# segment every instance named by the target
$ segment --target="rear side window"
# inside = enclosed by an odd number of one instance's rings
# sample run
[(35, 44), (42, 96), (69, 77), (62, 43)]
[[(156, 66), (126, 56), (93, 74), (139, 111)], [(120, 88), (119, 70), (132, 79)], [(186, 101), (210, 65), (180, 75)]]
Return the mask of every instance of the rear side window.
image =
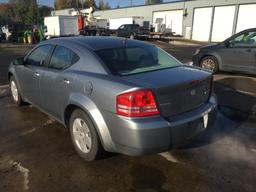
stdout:
[(54, 52), (53, 52), (49, 66), (49, 68), (58, 69), (56, 70), (61, 70), (65, 69), (69, 67), (78, 61), (79, 59), (78, 55), (69, 49), (61, 46), (57, 46), (54, 50)]
[(148, 72), (157, 70), (161, 70), (176, 67), (181, 65), (175, 58), (168, 54), (164, 51), (156, 47), (152, 46), (144, 46), (142, 47), (124, 47), (116, 48), (112, 49), (100, 50), (96, 52), (110, 70), (113, 74), (118, 75), (130, 75), (140, 73)]
[(48, 55), (52, 47), (51, 45), (43, 45), (37, 48), (30, 54), (26, 60), (27, 64), (27, 65), (40, 66), (44, 66)]
[(132, 25), (132, 29), (137, 29), (141, 26), (138, 25)]
[(124, 27), (128, 30), (131, 30), (132, 28), (132, 26), (131, 25), (127, 25)]

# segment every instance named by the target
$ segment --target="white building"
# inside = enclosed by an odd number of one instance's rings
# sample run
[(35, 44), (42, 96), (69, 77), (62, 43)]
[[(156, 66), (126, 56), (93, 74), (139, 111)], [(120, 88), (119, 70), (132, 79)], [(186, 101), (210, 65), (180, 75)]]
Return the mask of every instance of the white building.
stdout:
[[(108, 19), (131, 17), (143, 17), (145, 23), (154, 24), (159, 17), (166, 28), (186, 38), (201, 41), (208, 41), (217, 42), (225, 39), (233, 34), (245, 29), (256, 27), (256, 0), (191, 0), (189, 1), (180, 1), (155, 5), (149, 5), (132, 7), (120, 8), (102, 11), (95, 11), (93, 16), (103, 19)], [(58, 14), (58, 10), (53, 13)]]

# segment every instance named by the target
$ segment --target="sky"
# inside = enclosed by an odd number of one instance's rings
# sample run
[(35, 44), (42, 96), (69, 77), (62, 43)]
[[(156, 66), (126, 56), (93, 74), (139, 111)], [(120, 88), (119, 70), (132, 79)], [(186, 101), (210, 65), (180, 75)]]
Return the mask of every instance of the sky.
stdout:
[[(103, 0), (106, 1), (110, 4), (110, 6), (113, 8), (117, 7), (118, 3), (119, 2), (120, 7), (124, 7), (129, 6), (131, 5), (131, 1), (132, 1), (133, 6), (134, 5), (143, 5), (145, 1), (146, 0)], [(37, 0), (40, 5), (47, 5), (53, 7), (54, 4), (54, 0)], [(9, 1), (7, 0), (0, 0), (0, 3), (7, 2)], [(171, 1), (176, 1), (174, 0), (164, 0), (164, 2)], [(96, 2), (97, 4), (99, 0), (96, 0)]]

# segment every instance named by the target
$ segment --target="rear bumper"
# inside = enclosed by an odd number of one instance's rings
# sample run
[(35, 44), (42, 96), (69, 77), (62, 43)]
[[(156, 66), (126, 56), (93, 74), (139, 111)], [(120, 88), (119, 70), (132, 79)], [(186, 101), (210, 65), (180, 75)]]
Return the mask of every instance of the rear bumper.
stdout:
[[(111, 115), (112, 120), (108, 124), (113, 141), (114, 145), (111, 151), (134, 156), (146, 154), (152, 154), (161, 152), (166, 151), (170, 149), (176, 148), (188, 142), (188, 141), (199, 133), (208, 128), (211, 127), (215, 119), (216, 113), (217, 101), (215, 96), (212, 96), (209, 102), (198, 108), (194, 110), (172, 118), (168, 119), (158, 116), (146, 118), (131, 119), (118, 116), (114, 114)], [(208, 114), (208, 122), (206, 128), (204, 125), (204, 119), (203, 117)]]

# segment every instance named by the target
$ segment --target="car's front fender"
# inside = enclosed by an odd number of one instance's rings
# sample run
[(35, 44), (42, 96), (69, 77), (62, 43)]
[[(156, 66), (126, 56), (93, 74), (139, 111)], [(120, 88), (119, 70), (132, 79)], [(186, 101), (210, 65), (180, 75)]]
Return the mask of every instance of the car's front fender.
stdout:
[(20, 93), (23, 100), (26, 101), (26, 99), (23, 93), (23, 90), (21, 88), (20, 82), (17, 74), (16, 73), (15, 67), (17, 67), (11, 63), (9, 67), (7, 77), (8, 75), (8, 80), (10, 80), (10, 77), (13, 76), (16, 82), (17, 87), (19, 91), (19, 93)]

